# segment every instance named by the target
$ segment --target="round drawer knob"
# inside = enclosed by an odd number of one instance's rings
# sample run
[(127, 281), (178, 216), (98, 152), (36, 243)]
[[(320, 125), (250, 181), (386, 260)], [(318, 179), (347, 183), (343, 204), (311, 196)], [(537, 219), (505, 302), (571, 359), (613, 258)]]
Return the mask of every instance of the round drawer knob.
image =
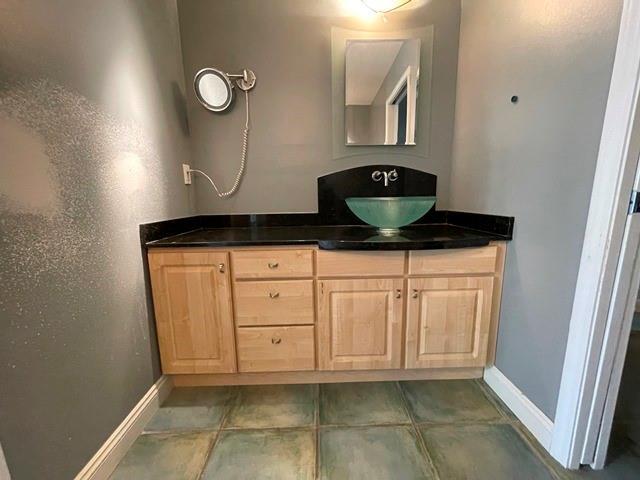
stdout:
[(282, 340), (281, 338), (274, 337), (271, 339), (271, 343), (275, 345), (280, 344)]
[(269, 261), (268, 266), (270, 269), (274, 269), (278, 267), (278, 262), (270, 262)]

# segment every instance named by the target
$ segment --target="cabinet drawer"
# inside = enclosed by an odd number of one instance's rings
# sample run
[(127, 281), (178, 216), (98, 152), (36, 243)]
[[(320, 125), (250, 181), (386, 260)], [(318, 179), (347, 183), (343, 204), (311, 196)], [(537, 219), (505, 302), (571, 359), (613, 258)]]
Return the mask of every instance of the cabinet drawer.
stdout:
[(334, 276), (388, 276), (401, 275), (404, 273), (405, 251), (399, 251), (353, 252), (340, 251), (317, 251), (317, 263), (318, 275), (327, 277)]
[(283, 327), (250, 327), (238, 328), (237, 335), (238, 368), (240, 372), (296, 371), (303, 370), (315, 370), (314, 326), (285, 326)]
[(256, 250), (236, 251), (232, 253), (232, 261), (234, 276), (237, 279), (278, 278), (300, 278), (311, 277), (313, 274), (313, 250), (283, 249), (275, 250)]
[(293, 281), (255, 281), (239, 282), (235, 284), (235, 301), (236, 325), (241, 326), (272, 325), (314, 324), (314, 305), (313, 280), (295, 280)]
[(417, 251), (411, 251), (409, 254), (409, 275), (415, 275), (466, 274), (494, 273), (496, 269), (497, 246), (488, 246), (486, 247), (445, 250)]

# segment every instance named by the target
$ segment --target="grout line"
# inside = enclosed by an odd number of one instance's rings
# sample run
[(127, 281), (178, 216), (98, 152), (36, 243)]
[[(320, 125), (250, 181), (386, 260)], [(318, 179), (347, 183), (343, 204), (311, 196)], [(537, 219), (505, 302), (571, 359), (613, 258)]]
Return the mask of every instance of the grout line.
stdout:
[(219, 431), (213, 438), (209, 447), (206, 455), (200, 472), (197, 477), (198, 480), (202, 479), (208, 463), (210, 459), (213, 449), (217, 442), (220, 435)]
[(470, 419), (451, 421), (446, 421), (442, 422), (432, 421), (416, 422), (417, 427), (429, 427), (452, 426), (482, 425), (513, 425), (513, 422), (507, 419), (503, 418), (497, 419)]
[(191, 427), (187, 428), (178, 428), (163, 430), (154, 430), (146, 431), (142, 432), (139, 436), (152, 435), (184, 435), (189, 434), (202, 433), (217, 432), (219, 429), (219, 427)]
[(537, 440), (528, 434), (524, 426), (518, 421), (511, 426), (523, 440), (529, 449), (539, 459), (543, 465), (550, 473), (553, 478), (559, 480), (563, 480), (567, 476), (561, 476), (561, 472), (558, 472), (557, 469), (553, 466), (552, 459), (545, 456), (543, 452), (543, 447), (536, 445)]
[(522, 438), (529, 450), (531, 450), (535, 457), (539, 459), (554, 479), (562, 480), (563, 477), (558, 473), (549, 459), (545, 457), (542, 451), (542, 447), (536, 445), (536, 440), (530, 437), (526, 429), (521, 422), (506, 405), (504, 405), (486, 383), (481, 379), (476, 379), (477, 383), (485, 396), (498, 410), (505, 419), (507, 424), (511, 425), (518, 435)]
[(314, 431), (315, 429), (314, 424), (306, 424), (308, 425), (286, 426), (280, 426), (276, 427), (272, 426), (260, 427), (228, 427), (222, 430), (221, 433), (250, 432), (258, 432), (267, 431), (282, 432), (302, 430), (309, 431)]
[(406, 422), (384, 422), (364, 423), (360, 423), (346, 424), (348, 423), (340, 424), (325, 424), (317, 426), (319, 429), (346, 428), (363, 428), (381, 426), (379, 427), (400, 426), (406, 426), (411, 425), (411, 420)]
[(432, 473), (434, 480), (440, 480), (440, 475), (430, 455), (425, 442), (419, 430), (409, 406), (409, 403), (406, 397), (403, 389), (399, 381), (394, 382), (399, 392), (403, 407), (411, 422), (411, 426), (419, 446), (423, 454), (427, 461), (428, 466)]
[(496, 397), (494, 392), (490, 388), (482, 379), (474, 379), (475, 382), (485, 397), (497, 410), (500, 414), (504, 418), (511, 423), (518, 421), (513, 412)]
[(214, 449), (218, 442), (223, 432), (223, 426), (226, 421), (228, 416), (232, 409), (235, 405), (236, 401), (239, 396), (239, 388), (232, 388), (233, 396), (229, 403), (228, 407), (222, 417), (215, 436), (212, 442), (209, 450), (207, 454), (201, 471), (197, 478), (198, 480), (202, 480), (205, 471), (208, 464), (211, 459), (212, 454)]

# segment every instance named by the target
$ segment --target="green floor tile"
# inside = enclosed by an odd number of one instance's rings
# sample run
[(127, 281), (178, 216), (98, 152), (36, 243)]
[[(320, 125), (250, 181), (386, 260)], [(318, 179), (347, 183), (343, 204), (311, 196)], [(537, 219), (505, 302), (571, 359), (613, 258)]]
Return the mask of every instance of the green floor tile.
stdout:
[(353, 425), (409, 423), (410, 420), (404, 408), (402, 396), (397, 384), (393, 382), (365, 382), (363, 383), (349, 383), (327, 384), (320, 385), (320, 423), (324, 425)]
[(415, 421), (419, 423), (426, 422), (443, 423), (473, 421), (495, 421), (503, 418), (500, 413), (485, 396), (479, 386), (473, 380), (441, 380), (439, 381), (414, 381), (401, 383), (404, 392)]
[(432, 478), (427, 460), (421, 451), (413, 430), (410, 426), (377, 426), (367, 427), (321, 428), (319, 432), (320, 464), (320, 478), (327, 480), (363, 480), (382, 479), (407, 480)]
[[(580, 470), (569, 470), (565, 469), (543, 449), (544, 448), (533, 440), (534, 447), (561, 480), (638, 480), (640, 477), (640, 450), (637, 444), (626, 435), (624, 429), (619, 425), (614, 425), (614, 428), (619, 429), (613, 431), (609, 446), (607, 461), (604, 469), (598, 470), (593, 470), (587, 466), (583, 466)], [(531, 437), (522, 426), (525, 435)]]
[(315, 423), (315, 409), (317, 390), (317, 385), (271, 385), (267, 386), (255, 386), (241, 387), (238, 397), (225, 422), (224, 428), (272, 428), (310, 426)]
[(424, 426), (421, 430), (428, 451), (441, 478), (449, 480), (510, 480), (514, 479), (529, 480), (549, 480), (554, 478), (548, 469), (510, 424), (477, 424), (475, 425), (458, 425)]
[(215, 432), (200, 432), (187, 434), (155, 434), (141, 435), (129, 450), (110, 478), (114, 480), (196, 480), (200, 474), (205, 463), (210, 446), (215, 436)]
[(297, 430), (228, 430), (221, 433), (202, 476), (202, 480), (238, 480), (247, 479), (300, 480), (313, 479), (315, 475), (315, 432), (311, 429)]
[(198, 387), (194, 388), (175, 388), (159, 410), (145, 427), (146, 432), (202, 429), (215, 429), (219, 427), (223, 417), (230, 407), (236, 391), (234, 388), (222, 387)]

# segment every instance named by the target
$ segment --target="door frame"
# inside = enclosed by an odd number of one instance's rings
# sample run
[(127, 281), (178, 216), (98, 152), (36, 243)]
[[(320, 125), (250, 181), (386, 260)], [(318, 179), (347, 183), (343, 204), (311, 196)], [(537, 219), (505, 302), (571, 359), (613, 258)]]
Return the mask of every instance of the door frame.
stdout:
[(407, 94), (407, 113), (405, 139), (405, 145), (415, 145), (416, 99), (416, 83), (412, 74), (412, 67), (410, 64), (403, 73), (387, 98), (385, 102), (385, 145), (395, 145), (397, 141), (398, 107), (394, 103), (399, 93), (406, 84)]
[(610, 392), (611, 382), (615, 383), (615, 375), (624, 359), (624, 352), (619, 352), (621, 346), (617, 340), (629, 322), (613, 316), (616, 305), (614, 298), (626, 298), (631, 288), (633, 274), (623, 276), (620, 261), (625, 258), (625, 231), (627, 227), (629, 200), (636, 176), (640, 146), (640, 116), (638, 110), (640, 85), (640, 0), (624, 0), (616, 52), (598, 156), (573, 305), (566, 351), (550, 449), (554, 458), (567, 468), (578, 468), (580, 464), (589, 464), (596, 468), (603, 466), (595, 461), (595, 452), (589, 450), (589, 443), (595, 436), (603, 449), (602, 441), (609, 440), (601, 437), (604, 413), (597, 405)]

